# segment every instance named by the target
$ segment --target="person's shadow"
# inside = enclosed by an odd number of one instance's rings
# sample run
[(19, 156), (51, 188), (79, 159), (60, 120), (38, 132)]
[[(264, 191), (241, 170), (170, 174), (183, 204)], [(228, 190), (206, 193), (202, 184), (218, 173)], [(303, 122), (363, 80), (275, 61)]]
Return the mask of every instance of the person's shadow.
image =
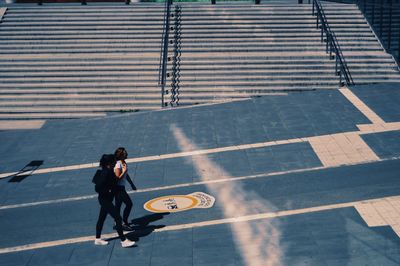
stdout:
[[(131, 221), (130, 225), (133, 229), (133, 231), (125, 234), (126, 238), (132, 241), (138, 242), (142, 236), (143, 237), (144, 237), (152, 233), (154, 230), (159, 229), (165, 227), (165, 225), (149, 225), (150, 223), (163, 219), (164, 216), (170, 214), (169, 212), (163, 212), (165, 213), (161, 213), (146, 215), (142, 217), (134, 219)], [(118, 237), (114, 237), (109, 239), (107, 240), (113, 240), (118, 239)]]
[(8, 182), (20, 182), (26, 178), (32, 175), (36, 170), (40, 168), (44, 161), (42, 160), (36, 160), (32, 161), (27, 164), (17, 172), (8, 176), (3, 178), (10, 178)]

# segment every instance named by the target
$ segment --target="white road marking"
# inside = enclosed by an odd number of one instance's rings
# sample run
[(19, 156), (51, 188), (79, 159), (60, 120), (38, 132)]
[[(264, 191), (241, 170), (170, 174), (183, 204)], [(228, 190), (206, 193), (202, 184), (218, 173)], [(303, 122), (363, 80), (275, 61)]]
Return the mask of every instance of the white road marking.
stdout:
[[(229, 177), (229, 178), (222, 176), (219, 179), (213, 180), (202, 181), (187, 183), (165, 186), (143, 189), (139, 189), (135, 191), (129, 191), (128, 193), (130, 194), (156, 191), (172, 189), (187, 187), (201, 185), (225, 182), (230, 182), (244, 180), (257, 178), (274, 176), (287, 174), (305, 172), (325, 169), (329, 167), (315, 167), (313, 168), (309, 168), (292, 170), (288, 171), (282, 171), (270, 173), (265, 173), (253, 175), (244, 176), (236, 177)], [(97, 197), (97, 194), (91, 194), (93, 195), (88, 195), (61, 199), (42, 201), (26, 203), (9, 205), (0, 206), (0, 210), (12, 209), (16, 208), (29, 207), (34, 206), (51, 204), (92, 199)]]
[[(148, 192), (164, 190), (180, 188), (201, 185), (216, 183), (237, 181), (258, 178), (289, 174), (307, 172), (328, 169), (340, 167), (340, 164), (335, 166), (323, 166), (310, 168), (306, 168), (287, 171), (283, 171), (268, 173), (264, 173), (253, 175), (244, 176), (228, 178), (221, 176), (221, 178), (216, 180), (212, 180), (202, 181), (165, 186), (143, 189), (139, 189), (135, 191), (128, 191), (128, 194)], [(77, 201), (91, 199), (96, 198), (98, 194), (90, 194), (92, 195), (87, 195), (67, 198), (51, 200), (25, 203), (0, 206), (0, 210), (4, 210), (17, 208), (30, 207), (34, 206), (52, 204)], [(379, 159), (379, 161), (399, 160), (400, 157), (394, 157), (383, 159)], [(371, 162), (360, 162), (362, 163), (345, 164), (349, 166), (354, 165), (366, 164)]]
[[(127, 163), (135, 163), (167, 159), (192, 156), (234, 151), (257, 148), (268, 147), (279, 145), (309, 142), (309, 141), (318, 142), (318, 139), (321, 138), (320, 144), (324, 138), (329, 138), (335, 135), (343, 134), (347, 136), (352, 134), (359, 135), (371, 133), (391, 131), (400, 130), (400, 122), (398, 123), (386, 123), (378, 128), (375, 127), (371, 128), (372, 125), (359, 125), (361, 131), (357, 131), (309, 137), (292, 139), (271, 141), (247, 144), (229, 146), (217, 148), (197, 150), (185, 152), (147, 156), (127, 159)], [(44, 168), (36, 170), (31, 174), (40, 174), (74, 170), (96, 168), (98, 167), (98, 161), (93, 163), (81, 164), (49, 168)], [(17, 172), (10, 172), (6, 173), (0, 174), (0, 180), (14, 175), (19, 173)]]
[(383, 124), (386, 122), (382, 119), (373, 111), (362, 101), (350, 90), (347, 88), (343, 88), (338, 90), (361, 112), (374, 124)]
[[(157, 232), (174, 231), (222, 224), (228, 224), (246, 222), (254, 221), (262, 219), (269, 219), (290, 216), (299, 214), (303, 214), (351, 207), (361, 204), (367, 204), (377, 202), (384, 200), (393, 200), (400, 201), (400, 196), (394, 196), (392, 197), (378, 198), (374, 199), (327, 205), (291, 210), (286, 210), (274, 212), (261, 213), (257, 214), (221, 219), (199, 222), (166, 226), (166, 227), (153, 230)], [(17, 246), (4, 248), (0, 248), (0, 254), (24, 251), (57, 246), (94, 241), (95, 236), (86, 236), (74, 238), (64, 239), (53, 241), (43, 242)], [(103, 238), (114, 238), (118, 236), (117, 233), (111, 233), (102, 235)]]
[[(236, 145), (217, 148), (197, 150), (167, 154), (147, 156), (134, 158), (130, 158), (125, 161), (128, 163), (135, 163), (151, 161), (167, 159), (200, 155), (204, 155), (208, 154), (249, 149), (257, 147), (265, 147), (304, 141), (300, 139), (293, 140), (272, 141), (250, 144)], [(66, 166), (49, 168), (45, 168), (36, 170), (33, 174), (40, 174), (73, 170), (85, 169), (98, 167), (98, 162), (93, 163), (81, 164)], [(17, 174), (17, 172), (12, 172), (10, 173), (6, 173), (0, 174), (0, 179), (8, 177)]]

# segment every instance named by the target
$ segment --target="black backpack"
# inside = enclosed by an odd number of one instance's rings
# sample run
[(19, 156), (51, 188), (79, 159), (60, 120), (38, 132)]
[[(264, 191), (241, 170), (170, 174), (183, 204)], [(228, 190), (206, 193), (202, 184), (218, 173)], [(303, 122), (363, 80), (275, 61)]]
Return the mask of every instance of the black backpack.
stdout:
[(105, 171), (99, 170), (97, 170), (92, 179), (92, 184), (93, 182), (96, 186), (100, 186), (103, 185), (106, 181), (107, 175), (103, 172)]

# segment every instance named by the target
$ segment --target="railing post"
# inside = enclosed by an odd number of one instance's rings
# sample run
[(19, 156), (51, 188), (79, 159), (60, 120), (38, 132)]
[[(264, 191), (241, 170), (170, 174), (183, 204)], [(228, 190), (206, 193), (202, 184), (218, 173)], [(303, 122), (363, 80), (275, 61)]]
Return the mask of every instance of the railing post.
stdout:
[(336, 56), (335, 59), (335, 75), (338, 75), (339, 74), (338, 69), (338, 56)]
[(372, 25), (370, 26), (374, 27), (375, 17), (375, 0), (373, 0), (372, 3)]
[(381, 3), (380, 8), (380, 16), (379, 21), (380, 19), (379, 25), (380, 23), (379, 28), (380, 28), (379, 33), (379, 37), (382, 41), (383, 24), (383, 0), (381, 0), (380, 3)]
[(392, 0), (389, 0), (389, 19), (388, 36), (388, 51), (390, 51), (391, 47), (392, 30), (392, 6), (393, 8), (392, 3), (393, 5)]
[(363, 10), (364, 16), (366, 16), (366, 0), (363, 0), (363, 8), (364, 12)]
[(161, 87), (161, 108), (165, 107), (164, 94), (168, 94), (165, 91), (165, 84), (167, 73), (166, 75), (166, 70), (168, 47), (169, 24), (170, 8), (170, 4), (172, 4), (173, 0), (166, 0), (165, 3), (164, 19), (163, 32), (161, 47), (160, 57), (159, 76), (159, 84)]
[(315, 1), (313, 1), (313, 17), (315, 15), (314, 10)]
[(399, 29), (398, 40), (398, 47), (397, 52), (398, 50), (397, 61), (399, 65), (400, 63), (400, 31)]
[(330, 45), (330, 35), (328, 32), (326, 35), (326, 53), (328, 54), (329, 53), (330, 55), (329, 47), (330, 49), (329, 43)]
[(214, 5), (216, 4), (216, 0), (211, 0), (211, 4)]

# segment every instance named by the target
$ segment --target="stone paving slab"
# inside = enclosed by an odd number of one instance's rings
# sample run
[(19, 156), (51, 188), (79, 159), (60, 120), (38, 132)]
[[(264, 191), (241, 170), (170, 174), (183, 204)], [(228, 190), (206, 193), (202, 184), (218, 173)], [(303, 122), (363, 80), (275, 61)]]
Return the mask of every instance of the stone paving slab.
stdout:
[[(0, 154), (2, 154), (1, 172), (9, 172), (18, 170), (31, 160), (44, 160), (44, 167), (62, 166), (79, 163), (91, 163), (97, 161), (99, 156), (104, 153), (111, 152), (117, 147), (122, 145), (126, 147), (130, 157), (145, 156), (177, 152), (181, 151), (172, 136), (169, 124), (173, 121), (176, 126), (182, 129), (187, 136), (201, 148), (214, 148), (228, 144), (233, 145), (305, 137), (357, 130), (356, 124), (367, 124), (368, 120), (350, 103), (346, 101), (343, 95), (337, 91), (322, 91), (318, 92), (292, 93), (287, 96), (273, 96), (244, 101), (239, 104), (236, 102), (189, 109), (178, 109), (170, 111), (150, 112), (128, 115), (113, 116), (105, 119), (89, 119), (73, 121), (47, 122), (40, 130), (0, 131)], [(2, 156), (11, 152), (18, 153), (18, 157)], [(229, 113), (230, 120), (225, 119)]]
[(380, 158), (385, 158), (400, 157), (400, 131), (389, 131), (391, 132), (386, 132), (371, 134), (364, 135), (363, 138), (366, 142), (374, 151)]
[(361, 100), (371, 108), (386, 122), (396, 122), (400, 121), (400, 111), (399, 113), (400, 105), (400, 83), (384, 83), (379, 85), (379, 90), (376, 89), (377, 85), (375, 84), (359, 86), (355, 86), (352, 90)]
[[(186, 195), (196, 191), (203, 191), (212, 195), (213, 189), (231, 185), (245, 188), (245, 191), (251, 191), (258, 196), (260, 201), (270, 206), (269, 211), (280, 211), (307, 208), (316, 206), (363, 200), (397, 195), (400, 185), (397, 174), (399, 169), (398, 161), (386, 161), (372, 164), (351, 166), (344, 168), (339, 168), (275, 176), (262, 177), (240, 181), (226, 182), (209, 186), (200, 185), (149, 192), (135, 193), (132, 196), (134, 200), (134, 208), (131, 218), (137, 218), (150, 214), (142, 207), (147, 200), (165, 195)], [(90, 235), (93, 233), (95, 221), (97, 217), (97, 198), (88, 200), (36, 206), (25, 208), (20, 208), (1, 210), (2, 216), (8, 218), (0, 220), (2, 228), (8, 228), (3, 233), (0, 242), (0, 248), (17, 245)], [(154, 223), (154, 225), (170, 225), (206, 221), (225, 218), (222, 202), (218, 200), (213, 208), (206, 210), (199, 209), (167, 215), (162, 219)], [(250, 206), (242, 213), (247, 215), (256, 214), (263, 210), (257, 208), (251, 209), (251, 197), (241, 204)], [(104, 229), (104, 233), (112, 231), (112, 223), (110, 219)], [(22, 236), (21, 232), (26, 232)], [(386, 170), (381, 173), (382, 169)]]
[[(397, 207), (400, 186), (399, 173), (400, 148), (397, 141), (400, 130), (396, 123), (388, 123), (374, 107), (374, 103), (360, 107), (354, 103), (362, 99), (362, 93), (351, 90), (358, 98), (349, 99), (341, 90), (291, 93), (286, 96), (270, 96), (231, 103), (74, 121), (49, 121), (41, 129), (4, 131), (0, 132), (0, 173), (16, 171), (32, 160), (44, 160), (43, 168), (60, 166), (65, 168), (31, 175), (19, 182), (8, 183), (9, 178), (0, 178), (0, 259), (0, 265), (138, 265), (271, 265), (400, 265), (400, 237), (396, 234), (398, 225), (395, 219), (400, 213)], [(104, 247), (95, 246), (92, 242), (98, 211), (98, 203), (90, 179), (95, 169), (95, 164), (102, 153), (109, 153), (119, 146), (127, 147), (130, 160), (129, 169), (139, 190), (130, 194), (135, 204), (130, 218), (152, 219), (148, 225), (136, 225), (136, 231), (128, 236), (137, 242), (136, 247), (124, 250), (117, 239)], [(195, 209), (163, 215), (153, 215), (142, 207), (146, 202), (157, 197), (171, 195), (186, 195), (198, 191), (208, 193), (217, 199), (214, 206), (208, 209)], [(347, 161), (327, 165), (321, 159), (321, 152), (312, 145), (323, 144), (325, 137), (335, 142), (325, 144), (329, 152), (356, 153), (365, 146), (377, 157), (373, 160)], [(380, 215), (385, 215), (386, 224), (370, 227), (368, 217), (373, 213), (367, 209), (360, 215), (357, 206), (370, 203)], [(113, 223), (108, 217), (103, 230), (104, 237), (112, 233)], [(387, 216), (388, 202), (394, 206)], [(75, 239), (77, 243), (67, 244), (67, 239)]]

